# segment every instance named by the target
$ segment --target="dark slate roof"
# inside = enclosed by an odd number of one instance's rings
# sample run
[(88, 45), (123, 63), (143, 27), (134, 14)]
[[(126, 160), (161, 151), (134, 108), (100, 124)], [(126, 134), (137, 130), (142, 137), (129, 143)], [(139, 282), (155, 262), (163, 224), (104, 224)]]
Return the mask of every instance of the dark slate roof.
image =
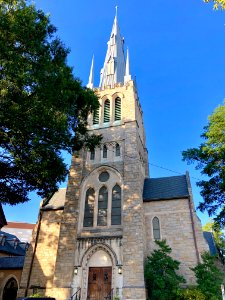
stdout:
[(203, 235), (209, 247), (209, 250), (211, 255), (215, 255), (219, 253), (218, 252), (214, 239), (213, 234), (214, 233), (205, 231), (204, 230)]
[[(26, 251), (25, 248), (24, 243), (21, 243), (17, 237), (16, 236), (3, 231), (0, 231), (0, 238), (1, 236), (0, 243), (0, 252), (7, 253), (13, 255), (20, 256), (24, 256)], [(14, 240), (17, 240), (18, 242), (17, 246), (15, 248), (14, 245)], [(5, 241), (6, 242), (2, 243), (2, 239), (3, 235), (5, 237)]]
[(59, 210), (64, 208), (65, 199), (66, 195), (66, 188), (61, 188), (49, 199), (51, 200), (45, 201), (43, 203), (42, 210)]
[(181, 176), (176, 176), (157, 178), (147, 178), (144, 183), (143, 198), (144, 202), (156, 200), (162, 200), (171, 199), (186, 198), (189, 196), (188, 185), (187, 180), (185, 175), (179, 175)]
[(0, 257), (0, 268), (1, 270), (8, 269), (21, 269), (23, 268), (25, 256), (17, 256), (13, 257)]

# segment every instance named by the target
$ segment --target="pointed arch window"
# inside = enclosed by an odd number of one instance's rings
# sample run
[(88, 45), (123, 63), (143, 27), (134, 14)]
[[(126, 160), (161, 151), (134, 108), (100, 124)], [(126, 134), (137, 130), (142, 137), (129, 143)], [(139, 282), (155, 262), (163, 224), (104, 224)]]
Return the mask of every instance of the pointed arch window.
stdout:
[(120, 145), (117, 143), (115, 147), (115, 155), (116, 157), (120, 156)]
[(110, 101), (107, 99), (104, 104), (104, 123), (110, 122)]
[(154, 217), (152, 221), (153, 231), (153, 236), (155, 240), (160, 240), (161, 236), (160, 235), (160, 226), (159, 219), (156, 217)]
[(111, 225), (121, 225), (121, 187), (119, 185), (115, 185), (112, 190), (112, 201), (111, 218)]
[(86, 193), (85, 204), (84, 218), (83, 222), (83, 226), (86, 227), (93, 227), (94, 211), (95, 193), (94, 189), (93, 188), (89, 188)]
[(107, 217), (108, 199), (108, 191), (106, 187), (104, 186), (102, 187), (101, 187), (99, 191), (98, 204), (98, 208), (97, 225), (100, 226), (107, 226)]
[(105, 144), (103, 147), (103, 158), (107, 158), (107, 146)]
[(122, 120), (121, 119), (121, 100), (118, 96), (115, 100), (115, 110), (114, 121)]
[(99, 124), (99, 108), (98, 108), (94, 111), (93, 116), (93, 125), (98, 124)]
[(95, 150), (94, 149), (90, 151), (90, 160), (94, 160), (95, 158)]

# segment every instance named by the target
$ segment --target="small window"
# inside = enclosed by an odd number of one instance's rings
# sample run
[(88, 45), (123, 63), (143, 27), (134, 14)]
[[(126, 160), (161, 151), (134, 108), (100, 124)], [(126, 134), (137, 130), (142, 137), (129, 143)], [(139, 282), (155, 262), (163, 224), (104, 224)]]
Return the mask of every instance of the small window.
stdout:
[(95, 149), (91, 150), (90, 155), (90, 160), (94, 160), (95, 158), (95, 150), (93, 150)]
[(99, 124), (99, 108), (95, 110), (93, 116), (93, 125), (98, 124)]
[(116, 157), (120, 156), (120, 146), (117, 142), (115, 149), (115, 155)]
[(112, 193), (112, 202), (111, 219), (111, 225), (121, 225), (121, 189), (119, 185), (115, 185), (113, 188)]
[(160, 240), (160, 226), (159, 219), (156, 217), (154, 217), (152, 221), (153, 231), (153, 236), (155, 240)]
[(84, 217), (83, 226), (86, 227), (93, 227), (94, 208), (95, 194), (95, 193), (94, 189), (90, 188), (89, 188), (86, 193), (85, 206)]
[(110, 104), (109, 100), (106, 100), (104, 104), (104, 123), (106, 123), (110, 121)]
[(108, 181), (108, 180), (110, 176), (108, 172), (107, 171), (103, 171), (99, 176), (99, 180), (100, 182), (104, 182)]
[(115, 100), (115, 110), (114, 121), (122, 120), (121, 119), (121, 100), (118, 96)]
[(97, 225), (100, 226), (107, 226), (107, 217), (108, 199), (108, 191), (106, 187), (104, 186), (99, 190), (98, 205), (98, 212)]
[(103, 147), (103, 158), (107, 158), (107, 146), (105, 144)]

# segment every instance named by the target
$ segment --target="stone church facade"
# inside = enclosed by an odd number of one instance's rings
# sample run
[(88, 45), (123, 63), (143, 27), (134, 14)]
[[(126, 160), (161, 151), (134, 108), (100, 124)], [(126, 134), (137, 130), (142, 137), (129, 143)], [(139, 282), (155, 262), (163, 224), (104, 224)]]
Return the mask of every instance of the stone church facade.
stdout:
[[(124, 42), (121, 36), (116, 15), (114, 22), (99, 85), (95, 90), (99, 97), (100, 107), (88, 120), (90, 133), (102, 134), (103, 138), (101, 146), (92, 151), (85, 149), (73, 154), (67, 188), (59, 190), (48, 202), (43, 204), (40, 210), (39, 219), (33, 234), (33, 239), (26, 258), (19, 291), (19, 296), (29, 295), (35, 291), (54, 297), (58, 300), (68, 300), (73, 294), (83, 300), (112, 300), (116, 295), (125, 300), (146, 299), (144, 276), (144, 261), (155, 247), (154, 239), (166, 239), (172, 250), (172, 256), (181, 262), (180, 272), (186, 279), (188, 284), (192, 284), (196, 281), (190, 268), (196, 265), (200, 259), (200, 253), (208, 249), (201, 230), (201, 225), (194, 208), (190, 183), (188, 175), (159, 178), (149, 178), (148, 169), (148, 159), (143, 121), (143, 115), (136, 86), (130, 75), (128, 52), (125, 61)], [(87, 87), (93, 88), (93, 62)]]

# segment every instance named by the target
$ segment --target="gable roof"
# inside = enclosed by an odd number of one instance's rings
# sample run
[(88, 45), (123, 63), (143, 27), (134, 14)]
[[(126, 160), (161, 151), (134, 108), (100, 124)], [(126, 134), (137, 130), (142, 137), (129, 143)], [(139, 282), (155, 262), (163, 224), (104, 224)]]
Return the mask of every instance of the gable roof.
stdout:
[(212, 232), (203, 231), (203, 235), (209, 247), (209, 250), (211, 255), (215, 255), (219, 253), (218, 252), (214, 239), (213, 234)]
[(42, 210), (62, 210), (64, 207), (65, 200), (66, 194), (66, 188), (60, 188), (49, 200), (45, 202), (44, 200), (43, 205), (41, 209)]
[(149, 178), (145, 179), (143, 193), (143, 201), (145, 202), (159, 200), (167, 200), (171, 199), (188, 198), (190, 195), (188, 190), (188, 186), (187, 179), (185, 175), (179, 175), (181, 176), (176, 176), (157, 178)]

